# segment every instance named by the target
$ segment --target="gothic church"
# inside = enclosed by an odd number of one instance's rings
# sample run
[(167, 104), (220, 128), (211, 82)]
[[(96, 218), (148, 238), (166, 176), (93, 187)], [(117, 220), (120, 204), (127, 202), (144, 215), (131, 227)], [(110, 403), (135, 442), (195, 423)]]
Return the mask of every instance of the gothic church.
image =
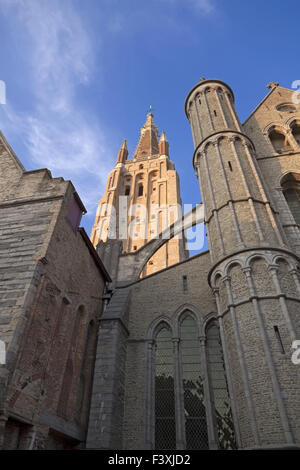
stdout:
[[(0, 449), (179, 449), (300, 449), (300, 365), (293, 348), (300, 335), (300, 113), (297, 92), (269, 83), (269, 92), (242, 125), (235, 110), (233, 90), (223, 81), (201, 79), (185, 99), (185, 113), (190, 124), (195, 149), (192, 161), (203, 199), (190, 213), (182, 215), (179, 178), (170, 155), (166, 133), (159, 134), (151, 112), (147, 115), (136, 150), (130, 159), (126, 142), (122, 144), (99, 205), (90, 239), (80, 224), (85, 208), (72, 183), (52, 176), (48, 168), (27, 172), (1, 133), (0, 140), (0, 359)], [(204, 222), (210, 249), (189, 258), (183, 229)], [(164, 207), (173, 208), (165, 226)]]

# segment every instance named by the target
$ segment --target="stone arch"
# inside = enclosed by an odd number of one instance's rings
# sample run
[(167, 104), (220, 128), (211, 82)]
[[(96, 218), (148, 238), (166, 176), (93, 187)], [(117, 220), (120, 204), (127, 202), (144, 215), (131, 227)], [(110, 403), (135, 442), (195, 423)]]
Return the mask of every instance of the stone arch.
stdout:
[(198, 332), (202, 331), (202, 326), (201, 315), (199, 311), (194, 305), (187, 303), (186, 303), (182, 305), (173, 313), (172, 318), (172, 322), (175, 334), (178, 338), (179, 334), (179, 325), (181, 321), (182, 321), (186, 314), (188, 314), (192, 316), (196, 322), (198, 327)]
[(270, 142), (275, 153), (279, 153), (279, 154), (287, 152), (292, 151), (293, 147), (290, 141), (288, 134), (287, 129), (281, 125), (276, 125), (274, 124), (273, 126), (269, 127), (267, 134)]
[(296, 287), (294, 279), (290, 271), (295, 268), (290, 261), (283, 256), (278, 255), (274, 260), (277, 267), (277, 278), (279, 282), (282, 292), (286, 294), (291, 296), (298, 297), (297, 287)]
[(204, 146), (202, 150), (203, 152), (207, 153), (210, 147), (213, 146), (213, 142), (211, 140), (207, 140), (209, 141), (206, 141)]
[(267, 295), (276, 295), (276, 288), (275, 286), (269, 270), (270, 262), (269, 258), (263, 254), (256, 254), (251, 256), (249, 260), (249, 266), (251, 269), (251, 273), (255, 290), (257, 295), (263, 297)]
[(216, 322), (218, 326), (218, 322), (217, 313), (215, 312), (210, 312), (210, 313), (206, 315), (203, 319), (202, 328), (203, 326), (203, 337), (204, 335), (205, 337), (207, 328), (211, 322)]
[(224, 270), (224, 275), (226, 276), (230, 276), (230, 271), (234, 266), (239, 265), (241, 269), (242, 270), (244, 266), (241, 260), (235, 259), (233, 260), (231, 260), (225, 265)]
[(290, 169), (278, 176), (277, 181), (277, 188), (278, 186), (281, 190), (283, 188), (284, 184), (288, 182), (289, 180), (293, 180), (298, 183), (300, 184), (300, 174), (299, 169), (295, 169), (297, 168), (293, 169)]
[(203, 156), (202, 152), (197, 152), (196, 157), (194, 163), (194, 165), (195, 167), (200, 164), (200, 161), (202, 154)]
[(212, 279), (211, 284), (212, 289), (217, 288), (218, 288), (218, 284), (222, 277), (223, 277), (224, 273), (220, 270), (216, 271)]
[(272, 264), (277, 265), (279, 261), (283, 261), (287, 263), (289, 266), (290, 270), (296, 269), (296, 267), (292, 261), (289, 257), (285, 257), (284, 255), (280, 254), (281, 255), (277, 255), (273, 256), (272, 260)]
[(300, 145), (300, 119), (298, 118), (291, 118), (287, 123), (288, 126), (291, 131), (294, 138), (298, 145), (299, 147)]
[(157, 335), (161, 329), (165, 327), (169, 328), (171, 332), (171, 336), (174, 337), (174, 329), (172, 323), (172, 322), (168, 316), (162, 315), (153, 320), (149, 327), (148, 328), (147, 334), (146, 336), (148, 341), (154, 340)]
[(216, 140), (218, 144), (219, 145), (221, 145), (219, 144), (223, 142), (221, 141), (229, 140), (229, 136), (226, 132), (226, 134), (222, 134), (217, 136), (217, 140)]
[(282, 132), (286, 132), (288, 129), (288, 127), (286, 125), (279, 121), (273, 121), (268, 124), (267, 124), (263, 130), (263, 134), (267, 136), (268, 136), (269, 131), (273, 128), (275, 128), (282, 131)]
[(271, 264), (271, 260), (268, 255), (267, 255), (263, 253), (257, 253), (253, 254), (252, 252), (246, 259), (244, 265), (244, 267), (248, 268), (252, 268), (251, 267), (252, 262), (256, 259), (263, 259), (264, 261), (267, 265)]
[(212, 88), (209, 84), (209, 86), (207, 86), (203, 89), (203, 93), (206, 94), (207, 94), (207, 93), (212, 91)]
[(227, 266), (227, 274), (230, 278), (231, 293), (232, 295), (233, 301), (239, 300), (237, 301), (245, 300), (249, 298), (249, 288), (247, 280), (244, 272), (243, 271), (243, 267), (242, 263), (235, 260)]
[(204, 207), (202, 203), (200, 203), (189, 212), (185, 214), (159, 234), (157, 238), (151, 240), (137, 251), (120, 256), (119, 261), (118, 280), (137, 280), (145, 266), (150, 259), (158, 250), (162, 246), (175, 236), (182, 232), (182, 228), (187, 229), (204, 221)]
[(282, 176), (280, 180), (280, 189), (285, 200), (288, 208), (296, 224), (300, 226), (300, 174), (298, 171), (294, 172), (289, 171)]

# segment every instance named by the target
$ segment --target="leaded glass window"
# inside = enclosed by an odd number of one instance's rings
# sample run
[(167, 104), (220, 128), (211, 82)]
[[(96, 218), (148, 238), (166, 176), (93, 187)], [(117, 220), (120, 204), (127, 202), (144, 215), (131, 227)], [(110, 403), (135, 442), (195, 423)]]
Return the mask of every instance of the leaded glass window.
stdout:
[(204, 400), (203, 380), (201, 371), (200, 354), (200, 348), (197, 330), (197, 326), (195, 321), (191, 316), (187, 316), (181, 323), (181, 352), (182, 374), (184, 397), (185, 434), (186, 440), (186, 449), (208, 449), (208, 443), (206, 415)]
[(233, 421), (231, 412), (230, 401), (227, 384), (223, 353), (218, 326), (212, 321), (208, 326), (206, 332), (207, 346), (207, 357), (211, 394), (211, 400), (215, 417), (219, 446), (223, 450), (236, 449)]
[(174, 368), (173, 347), (170, 329), (163, 327), (156, 336), (155, 379), (155, 449), (176, 449), (176, 436), (175, 413), (174, 377)]
[[(173, 450), (178, 449), (197, 450), (210, 449), (209, 434), (211, 441), (211, 446), (215, 448), (217, 440), (219, 449), (236, 449), (233, 423), (223, 357), (223, 353), (218, 326), (214, 321), (210, 322), (206, 330), (206, 353), (204, 347), (204, 337), (200, 344), (198, 325), (192, 313), (186, 310), (178, 320), (178, 327), (171, 331), (171, 327), (164, 322), (158, 326), (157, 332), (154, 336), (155, 352), (150, 354), (155, 366), (152, 370), (155, 389), (151, 403), (153, 414), (149, 423), (149, 434), (153, 448), (161, 450), (166, 449)], [(212, 432), (208, 433), (208, 425)]]

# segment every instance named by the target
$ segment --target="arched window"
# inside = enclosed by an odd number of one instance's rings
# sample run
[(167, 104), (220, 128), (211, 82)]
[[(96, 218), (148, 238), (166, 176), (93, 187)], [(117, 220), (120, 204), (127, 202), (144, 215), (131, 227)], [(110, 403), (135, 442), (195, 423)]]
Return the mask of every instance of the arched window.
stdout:
[(201, 371), (200, 352), (200, 346), (197, 331), (197, 326), (195, 320), (190, 316), (186, 316), (181, 324), (180, 331), (180, 346), (182, 370), (182, 377), (184, 397), (185, 436), (186, 444), (186, 449), (208, 449), (207, 425), (206, 420), (206, 413), (204, 401), (204, 395), (203, 380)]
[(155, 373), (155, 449), (176, 449), (176, 435), (175, 412), (174, 377), (174, 368), (173, 347), (171, 333), (167, 327), (163, 327), (159, 332), (156, 338)]
[(125, 189), (125, 196), (128, 196), (130, 193), (130, 186), (126, 186)]
[(211, 403), (213, 411), (214, 425), (215, 425), (219, 448), (227, 450), (236, 448), (234, 429), (227, 383), (222, 347), (219, 333), (219, 329), (216, 323), (213, 321), (208, 324), (206, 331), (206, 346), (208, 370), (211, 397)]
[[(200, 334), (194, 314), (187, 309), (181, 315), (175, 328), (176, 333), (172, 334), (171, 328), (165, 323), (160, 324), (152, 346), (148, 364), (150, 369), (153, 382), (149, 383), (149, 403), (151, 414), (147, 413), (148, 424), (147, 433), (152, 447), (158, 450), (171, 449), (203, 450), (217, 447), (221, 449), (236, 449), (234, 430), (221, 343), (217, 324), (213, 321), (209, 323), (206, 332), (206, 344), (204, 350), (204, 338), (200, 341)], [(154, 360), (154, 367), (150, 364)]]
[(139, 184), (138, 189), (138, 195), (139, 197), (143, 195), (143, 184)]
[(294, 174), (290, 173), (287, 175), (285, 175), (281, 183), (283, 194), (286, 200), (289, 207), (290, 211), (294, 218), (296, 224), (300, 225), (300, 174)]
[(288, 204), (290, 210), (295, 220), (296, 224), (300, 225), (300, 188), (296, 188), (292, 187), (294, 188), (289, 188), (283, 191), (283, 193)]
[(300, 124), (297, 122), (293, 122), (291, 126), (292, 130), (292, 133), (296, 141), (297, 141), (298, 145), (300, 145)]
[(278, 130), (273, 127), (270, 131), (269, 133), (269, 137), (273, 147), (276, 153), (284, 153), (292, 150), (291, 146), (287, 138), (284, 133)]

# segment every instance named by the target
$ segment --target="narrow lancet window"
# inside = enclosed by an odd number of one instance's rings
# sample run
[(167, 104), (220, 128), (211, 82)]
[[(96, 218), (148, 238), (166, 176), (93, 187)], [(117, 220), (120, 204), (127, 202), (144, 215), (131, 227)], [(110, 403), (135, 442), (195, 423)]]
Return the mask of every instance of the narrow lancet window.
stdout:
[(220, 449), (228, 450), (236, 448), (234, 429), (231, 410), (230, 401), (227, 384), (223, 353), (218, 327), (215, 322), (211, 322), (208, 326), (206, 331), (207, 349), (207, 358), (209, 374), (209, 378), (211, 393), (211, 398), (214, 415), (215, 426), (217, 432), (218, 442)]
[(200, 449), (198, 450), (208, 449), (208, 443), (206, 415), (204, 400), (204, 394), (203, 379), (201, 370), (200, 353), (200, 346), (197, 331), (197, 325), (195, 321), (191, 316), (187, 316), (181, 323), (181, 353), (182, 375), (184, 398), (185, 431), (186, 443), (186, 449)]
[(174, 375), (173, 345), (170, 330), (165, 326), (158, 334), (156, 338), (155, 383), (155, 449), (176, 449), (176, 436), (175, 413)]

